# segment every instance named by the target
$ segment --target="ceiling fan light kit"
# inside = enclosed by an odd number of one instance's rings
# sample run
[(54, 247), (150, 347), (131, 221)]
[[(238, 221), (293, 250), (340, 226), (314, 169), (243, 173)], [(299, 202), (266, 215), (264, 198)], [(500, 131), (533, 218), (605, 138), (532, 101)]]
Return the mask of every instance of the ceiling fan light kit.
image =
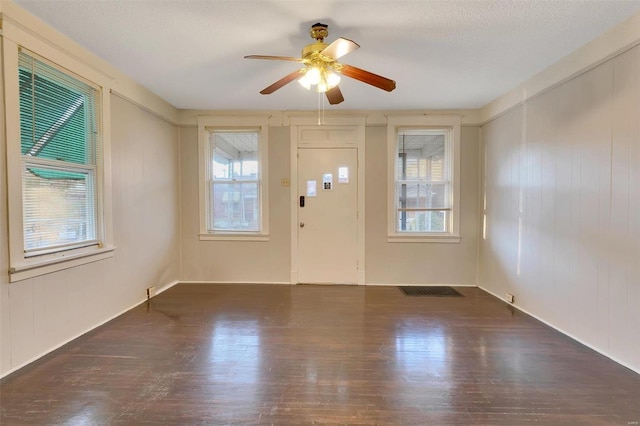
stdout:
[(335, 105), (345, 100), (338, 86), (342, 75), (352, 78), (389, 92), (395, 89), (396, 85), (395, 81), (349, 65), (338, 63), (336, 60), (360, 47), (356, 42), (342, 37), (329, 44), (323, 43), (328, 34), (328, 25), (317, 23), (311, 26), (310, 35), (316, 41), (303, 48), (301, 58), (259, 55), (249, 55), (244, 57), (248, 59), (262, 59), (291, 61), (304, 64), (304, 67), (289, 74), (259, 92), (265, 95), (274, 92), (292, 81), (296, 80), (309, 91), (314, 86), (317, 93), (325, 93), (330, 104)]

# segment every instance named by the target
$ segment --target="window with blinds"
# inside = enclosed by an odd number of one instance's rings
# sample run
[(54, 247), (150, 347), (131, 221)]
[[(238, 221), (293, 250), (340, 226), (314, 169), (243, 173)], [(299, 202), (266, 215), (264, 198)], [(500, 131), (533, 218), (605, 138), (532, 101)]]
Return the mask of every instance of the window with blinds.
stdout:
[(23, 52), (19, 53), (20, 141), (22, 166), (23, 229), (25, 257), (99, 244), (99, 229), (97, 167), (99, 163), (99, 89)]
[(449, 145), (449, 132), (445, 130), (417, 129), (399, 129), (397, 134), (396, 191), (396, 231), (408, 233), (433, 232), (450, 232), (451, 192)]
[(260, 208), (261, 204), (259, 135), (259, 131), (214, 131), (209, 134), (210, 171), (209, 184), (209, 232), (231, 231), (235, 232), (239, 231), (256, 232), (261, 231)]

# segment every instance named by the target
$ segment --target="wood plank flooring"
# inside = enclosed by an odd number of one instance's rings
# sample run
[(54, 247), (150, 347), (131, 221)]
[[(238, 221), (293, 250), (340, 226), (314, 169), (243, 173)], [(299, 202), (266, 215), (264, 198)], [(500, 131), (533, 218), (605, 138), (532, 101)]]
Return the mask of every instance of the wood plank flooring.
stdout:
[(517, 311), (477, 288), (457, 288), (465, 297), (407, 297), (396, 287), (233, 285), (179, 285), (0, 381), (1, 425), (173, 425), (264, 424), (289, 425), (320, 424), (443, 425), (637, 425), (640, 420), (640, 376)]

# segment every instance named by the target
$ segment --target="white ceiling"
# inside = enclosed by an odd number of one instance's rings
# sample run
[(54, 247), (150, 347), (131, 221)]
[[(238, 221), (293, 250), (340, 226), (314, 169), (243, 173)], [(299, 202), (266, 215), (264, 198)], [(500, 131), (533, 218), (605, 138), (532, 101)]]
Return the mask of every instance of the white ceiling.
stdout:
[(356, 41), (362, 47), (339, 60), (396, 80), (398, 89), (390, 93), (344, 77), (340, 85), (346, 101), (329, 109), (368, 110), (479, 108), (488, 103), (640, 10), (640, 0), (378, 0), (358, 1), (318, 0), (314, 1), (270, 0), (125, 0), (15, 0), (18, 4), (78, 42), (178, 108), (206, 109), (279, 110), (315, 110), (318, 106), (318, 96), (293, 82), (271, 95), (259, 95), (260, 90), (299, 67), (297, 63), (242, 59), (247, 54), (299, 56), (301, 48), (312, 41), (307, 32), (312, 24), (318, 21), (329, 25), (328, 43), (341, 36)]

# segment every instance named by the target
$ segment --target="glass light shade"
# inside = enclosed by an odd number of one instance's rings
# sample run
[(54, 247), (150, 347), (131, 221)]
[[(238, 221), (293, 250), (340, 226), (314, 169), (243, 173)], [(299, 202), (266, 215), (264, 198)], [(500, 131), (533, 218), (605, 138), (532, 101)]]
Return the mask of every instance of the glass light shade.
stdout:
[(305, 89), (310, 90), (311, 85), (308, 80), (306, 74), (297, 80), (301, 86), (302, 85)]
[(327, 70), (324, 77), (325, 77), (326, 82), (329, 89), (333, 88), (339, 84), (340, 80), (340, 76), (336, 73), (332, 71), (328, 70)]
[(319, 67), (315, 66), (308, 69), (302, 77), (298, 79), (299, 84), (303, 86), (305, 89), (310, 90), (311, 86), (315, 86), (316, 92), (323, 93), (333, 88), (339, 84), (340, 80), (340, 76), (327, 67)]
[(320, 69), (317, 67), (312, 67), (312, 68), (308, 70), (305, 74), (305, 76), (308, 82), (312, 85), (317, 85), (320, 81), (322, 76), (321, 73)]

